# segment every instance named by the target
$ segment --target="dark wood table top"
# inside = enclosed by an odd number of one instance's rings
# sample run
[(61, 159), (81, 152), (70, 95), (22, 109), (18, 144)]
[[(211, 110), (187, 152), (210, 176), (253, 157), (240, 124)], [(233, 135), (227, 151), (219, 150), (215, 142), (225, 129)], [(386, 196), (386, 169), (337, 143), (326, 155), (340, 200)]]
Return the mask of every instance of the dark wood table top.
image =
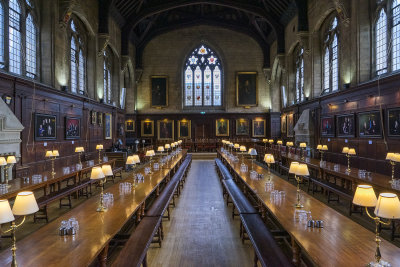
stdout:
[[(336, 171), (334, 168), (335, 163), (327, 162), (325, 166), (321, 167), (320, 164), (320, 160), (312, 158), (307, 158), (303, 161), (298, 155), (283, 153), (281, 153), (281, 156), (286, 158), (290, 161), (296, 161), (307, 164), (310, 168), (317, 169), (321, 169), (321, 171), (344, 178), (350, 180), (356, 184), (366, 184), (381, 188), (382, 189), (386, 189), (392, 192), (398, 193), (400, 190), (391, 187), (390, 181), (392, 177), (381, 174), (372, 172), (370, 178), (362, 178), (358, 176), (359, 170), (360, 169), (352, 167), (350, 173), (347, 172), (347, 166), (339, 164), (335, 164), (340, 167)], [(351, 161), (349, 165), (351, 166)]]
[[(111, 164), (111, 165), (115, 162), (115, 158), (106, 162), (99, 163), (95, 164), (99, 160), (94, 160), (95, 162), (93, 166), (88, 165), (90, 161), (82, 162), (82, 169), (78, 170), (72, 171), (66, 174), (63, 173), (63, 167), (75, 167), (76, 169), (76, 164), (71, 165), (69, 166), (65, 166), (55, 169), (56, 174), (54, 178), (52, 178), (51, 171), (46, 171), (42, 173), (37, 173), (42, 175), (42, 182), (33, 182), (32, 176), (29, 177), (29, 182), (24, 182), (24, 178), (16, 178), (8, 182), (10, 186), (7, 193), (0, 193), (0, 199), (7, 199), (15, 197), (19, 192), (24, 191), (33, 191), (47, 186), (48, 185), (53, 184), (71, 177), (77, 176), (80, 172), (84, 172), (89, 170), (94, 167), (106, 164)], [(45, 181), (44, 178), (46, 175), (47, 179)]]
[[(294, 215), (296, 199), (296, 187), (278, 176), (271, 174), (274, 185), (274, 189), (281, 191), (285, 191), (286, 195), (281, 202), (271, 201), (270, 192), (265, 192), (265, 184), (268, 175), (266, 169), (254, 164), (254, 170), (265, 175), (261, 180), (250, 179), (250, 172), (244, 173), (240, 173), (240, 162), (238, 163), (229, 163), (233, 168), (237, 174), (257, 196), (261, 202), (265, 205), (272, 215), (292, 237), (300, 247), (311, 259), (317, 266), (364, 266), (374, 260), (375, 246), (375, 234), (311, 196), (302, 191), (302, 203), (304, 206), (303, 210), (311, 211), (312, 218), (315, 220), (324, 220), (324, 228), (308, 228), (305, 224), (294, 221)], [(382, 260), (388, 261), (394, 266), (400, 266), (400, 248), (383, 239), (381, 246)], [(251, 164), (247, 158), (243, 160), (250, 168)], [(222, 157), (227, 158), (218, 150)]]
[[(21, 266), (28, 266), (32, 267), (37, 266), (55, 266), (59, 267), (64, 266), (87, 266), (92, 263), (97, 256), (113, 237), (120, 231), (123, 226), (132, 216), (146, 199), (169, 174), (173, 167), (175, 167), (186, 154), (185, 150), (174, 159), (170, 163), (171, 168), (157, 170), (150, 176), (149, 174), (145, 175), (143, 169), (137, 172), (145, 176), (144, 182), (139, 184), (131, 193), (125, 194), (120, 193), (119, 186), (120, 182), (133, 182), (132, 175), (122, 181), (115, 184), (104, 191), (106, 193), (112, 193), (114, 197), (114, 204), (110, 206), (106, 212), (96, 212), (99, 200), (99, 195), (92, 197), (70, 211), (44, 226), (35, 232), (20, 241), (17, 240), (17, 263)], [(76, 235), (72, 236), (59, 236), (58, 231), (62, 220), (67, 220), (74, 216), (78, 221), (79, 225), (79, 229)], [(0, 253), (0, 266), (11, 266), (11, 251), (8, 249)]]

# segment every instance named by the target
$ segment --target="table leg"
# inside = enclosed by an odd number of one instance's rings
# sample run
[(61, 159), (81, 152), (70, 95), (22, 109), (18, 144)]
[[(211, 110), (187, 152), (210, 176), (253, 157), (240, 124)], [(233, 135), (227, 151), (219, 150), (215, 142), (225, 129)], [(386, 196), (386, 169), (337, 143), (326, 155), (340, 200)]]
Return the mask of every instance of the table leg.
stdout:
[(300, 266), (300, 248), (299, 246), (295, 241), (293, 237), (291, 239), (292, 247), (293, 257), (292, 261), (295, 266)]
[(107, 265), (107, 257), (109, 245), (107, 244), (103, 249), (98, 256), (99, 266), (104, 267), (108, 266)]

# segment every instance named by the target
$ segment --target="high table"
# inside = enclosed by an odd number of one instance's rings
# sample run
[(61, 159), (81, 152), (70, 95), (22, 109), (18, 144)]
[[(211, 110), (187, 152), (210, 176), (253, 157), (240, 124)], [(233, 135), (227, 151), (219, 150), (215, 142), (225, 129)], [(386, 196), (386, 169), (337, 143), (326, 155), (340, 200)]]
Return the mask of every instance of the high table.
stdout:
[[(29, 182), (25, 182), (23, 178), (16, 178), (8, 182), (11, 187), (10, 187), (6, 193), (0, 193), (0, 199), (9, 199), (15, 197), (19, 192), (24, 191), (34, 191), (40, 189), (44, 189), (44, 196), (49, 192), (48, 187), (51, 185), (58, 184), (67, 179), (71, 179), (71, 177), (77, 177), (74, 181), (76, 184), (78, 177), (79, 179), (79, 174), (87, 171), (96, 166), (100, 166), (106, 164), (114, 165), (115, 159), (113, 159), (106, 162), (98, 163), (91, 166), (89, 165), (89, 161), (82, 162), (82, 169), (80, 170), (72, 171), (66, 174), (63, 173), (62, 168), (55, 169), (56, 174), (54, 178), (52, 178), (51, 171), (47, 171), (43, 173), (39, 173), (42, 175), (42, 182), (33, 182), (33, 178), (30, 178)], [(46, 176), (48, 180), (44, 181), (44, 176)], [(68, 167), (67, 165), (63, 167)]]
[[(119, 186), (119, 182), (105, 190), (104, 193), (111, 193), (114, 197), (114, 202), (112, 206), (109, 206), (107, 212), (95, 212), (99, 201), (99, 197), (93, 197), (84, 202), (70, 211), (44, 226), (24, 239), (17, 242), (17, 263), (21, 266), (28, 266), (32, 267), (37, 266), (55, 266), (59, 267), (66, 266), (89, 266), (98, 256), (101, 266), (106, 266), (108, 246), (110, 241), (137, 211), (140, 215), (144, 210), (145, 202), (152, 192), (158, 189), (161, 182), (169, 178), (170, 173), (176, 166), (180, 165), (186, 155), (187, 151), (183, 150), (178, 156), (172, 159), (168, 169), (163, 168), (150, 174), (145, 175), (144, 170), (138, 171), (145, 176), (144, 182), (139, 184), (131, 193), (125, 194), (120, 193)], [(79, 229), (76, 235), (72, 236), (59, 236), (58, 231), (62, 220), (67, 220), (73, 216), (79, 221)], [(7, 249), (0, 254), (0, 266), (10, 266), (12, 260), (11, 251)], [(133, 182), (132, 175), (122, 182)]]
[[(376, 247), (375, 240), (375, 234), (316, 199), (302, 191), (302, 203), (304, 206), (304, 210), (310, 211), (314, 220), (324, 220), (324, 228), (308, 228), (306, 224), (294, 221), (294, 215), (296, 199), (296, 187), (278, 176), (271, 174), (274, 185), (274, 189), (281, 191), (285, 191), (286, 197), (279, 202), (272, 201), (270, 197), (270, 193), (265, 191), (265, 183), (267, 180), (267, 170), (255, 164), (254, 170), (264, 175), (264, 179), (256, 180), (250, 178), (250, 173), (240, 173), (240, 167), (241, 161), (234, 163), (230, 162), (226, 156), (218, 149), (218, 155), (227, 166), (234, 172), (235, 176), (245, 183), (247, 189), (252, 191), (262, 206), (267, 209), (270, 215), (287, 231), (291, 238), (291, 242), (293, 253), (293, 261), (296, 265), (300, 265), (300, 254), (306, 254), (315, 266), (364, 266), (368, 263), (374, 260), (374, 255)], [(384, 240), (381, 244), (382, 259), (389, 262), (394, 266), (400, 266), (400, 249), (389, 242)], [(251, 166), (251, 162), (247, 159), (243, 159), (246, 165)]]

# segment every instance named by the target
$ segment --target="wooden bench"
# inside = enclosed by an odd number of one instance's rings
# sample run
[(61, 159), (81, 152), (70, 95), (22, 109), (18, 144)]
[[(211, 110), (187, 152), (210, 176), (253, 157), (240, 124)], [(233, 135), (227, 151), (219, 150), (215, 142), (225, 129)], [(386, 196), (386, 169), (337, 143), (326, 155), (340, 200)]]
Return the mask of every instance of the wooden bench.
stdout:
[(241, 214), (240, 216), (245, 230), (251, 241), (255, 252), (254, 259), (254, 266), (258, 266), (257, 265), (258, 260), (262, 266), (294, 266), (291, 262), (283, 253), (281, 249), (276, 242), (273, 237), (273, 236), (263, 222), (261, 218), (258, 214)]

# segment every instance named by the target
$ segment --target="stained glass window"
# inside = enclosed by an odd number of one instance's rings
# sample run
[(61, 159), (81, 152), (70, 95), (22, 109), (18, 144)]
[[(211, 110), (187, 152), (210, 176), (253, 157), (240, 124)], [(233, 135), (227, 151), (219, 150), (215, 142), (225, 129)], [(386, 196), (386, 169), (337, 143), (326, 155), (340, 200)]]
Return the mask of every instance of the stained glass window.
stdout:
[(81, 34), (82, 30), (79, 21), (75, 22), (72, 19), (70, 25), (71, 34), (70, 51), (71, 49), (70, 58), (70, 82), (71, 92), (74, 93), (84, 94), (86, 90), (86, 69), (84, 47), (83, 35)]
[(21, 50), (22, 46), (21, 41), (21, 9), (19, 4), (17, 0), (10, 0), (9, 3), (9, 71), (17, 74), (21, 74)]
[(203, 106), (222, 106), (222, 70), (219, 58), (214, 51), (209, 48), (205, 45), (200, 45), (190, 53), (186, 61), (184, 72), (184, 105), (188, 107), (194, 106), (198, 107)]
[(339, 74), (338, 53), (339, 55), (338, 48), (338, 32), (337, 30), (338, 26), (338, 22), (336, 16), (331, 22), (325, 35), (324, 40), (324, 51), (325, 51), (323, 59), (323, 76), (324, 74), (323, 83), (323, 92), (326, 93), (336, 91), (339, 89)]
[(392, 25), (393, 23), (392, 30), (392, 70), (394, 71), (400, 69), (400, 1), (398, 0), (394, 0), (392, 4), (392, 14), (393, 20)]
[(111, 86), (111, 62), (109, 53), (106, 48), (103, 54), (104, 58), (103, 67), (103, 79), (104, 97), (104, 102), (110, 104), (112, 99)]
[(375, 42), (376, 48), (376, 75), (380, 75), (387, 72), (387, 19), (385, 9), (384, 11), (383, 7), (379, 13), (379, 17), (376, 23), (376, 29), (375, 33), (376, 33), (375, 39), (376, 38)]
[(37, 65), (36, 58), (37, 51), (36, 50), (36, 30), (33, 19), (31, 14), (29, 14), (26, 20), (26, 76), (27, 76), (31, 78), (35, 78), (36, 74), (36, 69)]
[(4, 12), (3, 5), (0, 1), (0, 68), (4, 68), (5, 64), (5, 60), (4, 43)]
[(297, 52), (296, 59), (296, 73), (295, 80), (296, 98), (296, 102), (300, 102), (304, 100), (304, 63), (303, 56), (304, 50), (300, 45), (297, 49), (296, 54)]

